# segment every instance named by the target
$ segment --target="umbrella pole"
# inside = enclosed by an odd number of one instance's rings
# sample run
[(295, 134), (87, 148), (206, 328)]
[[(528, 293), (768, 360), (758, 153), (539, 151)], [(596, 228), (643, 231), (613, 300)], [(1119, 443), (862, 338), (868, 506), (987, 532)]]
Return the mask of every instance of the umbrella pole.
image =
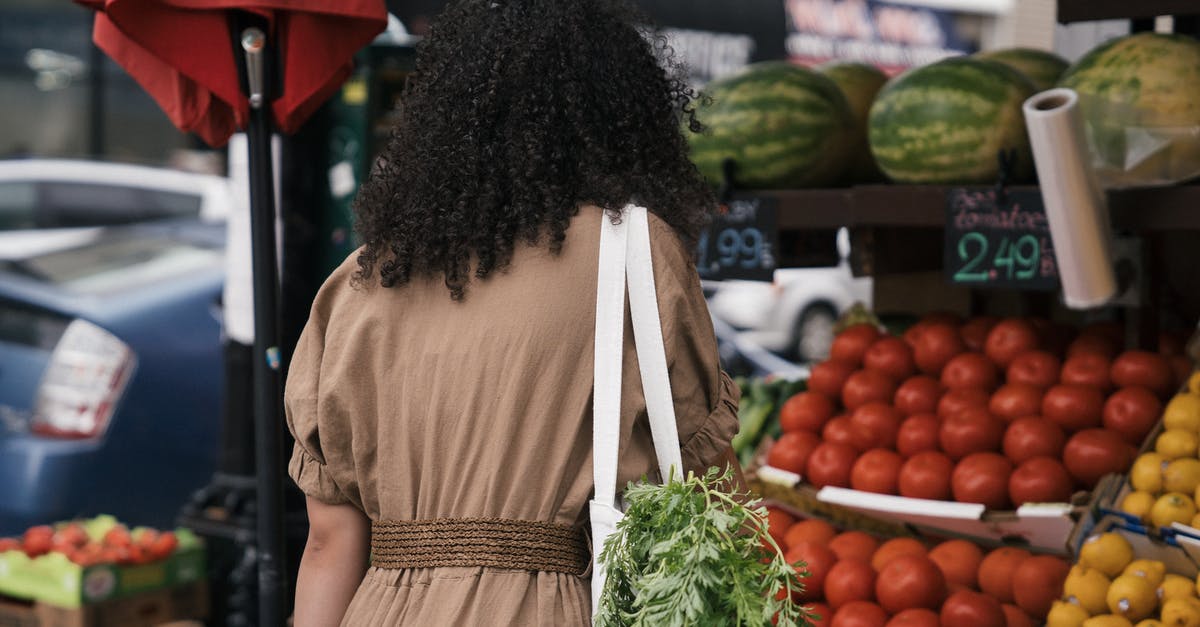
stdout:
[(271, 84), (264, 75), (266, 37), (261, 29), (252, 27), (241, 30), (240, 39), (245, 55), (251, 108), (247, 136), (248, 141), (255, 341), (253, 363), (257, 486), (257, 542), (259, 627), (282, 627), (285, 623), (285, 606), (283, 514), (284, 507), (282, 457), (282, 392), (280, 379), (279, 318), (278, 300), (280, 288), (275, 225), (276, 221), (269, 100), (264, 93), (265, 86)]

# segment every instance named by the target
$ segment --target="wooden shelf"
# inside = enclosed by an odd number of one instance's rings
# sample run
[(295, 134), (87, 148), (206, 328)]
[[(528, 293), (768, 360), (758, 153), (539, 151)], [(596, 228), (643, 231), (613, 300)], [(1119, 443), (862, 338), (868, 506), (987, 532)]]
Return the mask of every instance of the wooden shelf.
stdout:
[(1200, 15), (1200, 3), (1195, 0), (1057, 0), (1057, 20), (1061, 23), (1114, 19), (1127, 19), (1150, 18), (1165, 15)]
[[(825, 229), (843, 227), (880, 226), (930, 228), (941, 228), (944, 223), (947, 186), (895, 185), (872, 185), (841, 189), (762, 191), (742, 196), (774, 197), (779, 201), (778, 220), (780, 230)], [(1115, 191), (1109, 193), (1109, 203), (1114, 229), (1131, 231), (1200, 230), (1200, 184), (1168, 187)], [(1037, 189), (1030, 185), (1012, 189)]]

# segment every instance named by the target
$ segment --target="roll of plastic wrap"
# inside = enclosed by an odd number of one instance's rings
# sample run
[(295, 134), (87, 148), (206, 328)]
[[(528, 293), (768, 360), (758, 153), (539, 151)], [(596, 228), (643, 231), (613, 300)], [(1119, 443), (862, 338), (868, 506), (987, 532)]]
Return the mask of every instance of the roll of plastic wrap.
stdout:
[(1116, 295), (1117, 285), (1111, 249), (1110, 223), (1104, 194), (1090, 165), (1076, 91), (1059, 88), (1038, 93), (1027, 100), (1023, 107), (1066, 304), (1069, 308), (1084, 309), (1102, 305)]

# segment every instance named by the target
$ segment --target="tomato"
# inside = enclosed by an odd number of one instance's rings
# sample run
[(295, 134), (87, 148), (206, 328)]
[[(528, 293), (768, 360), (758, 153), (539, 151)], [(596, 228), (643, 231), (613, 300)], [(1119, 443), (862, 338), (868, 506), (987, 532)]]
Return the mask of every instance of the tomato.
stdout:
[(985, 409), (972, 408), (946, 418), (942, 423), (939, 432), (939, 442), (943, 451), (953, 460), (960, 460), (971, 454), (1000, 450), (1006, 426), (1004, 422), (998, 419)]
[(810, 391), (804, 391), (794, 395), (787, 400), (780, 410), (780, 423), (784, 432), (805, 431), (819, 433), (834, 413), (834, 404), (830, 398), (818, 392)]
[(950, 477), (954, 467), (953, 461), (943, 453), (936, 451), (924, 451), (910, 457), (901, 468), (898, 484), (899, 494), (904, 497), (940, 500), (950, 500), (952, 493)]
[(946, 365), (941, 374), (941, 381), (944, 386), (951, 389), (964, 388), (980, 388), (991, 390), (995, 388), (998, 380), (998, 372), (996, 366), (983, 355), (976, 353), (963, 353), (950, 360)]
[(1036, 457), (1044, 456), (1060, 458), (1066, 439), (1065, 433), (1060, 426), (1039, 416), (1030, 416), (1017, 419), (1008, 425), (1003, 440), (1003, 452), (1015, 465)]
[(1027, 550), (1016, 547), (1000, 547), (992, 551), (985, 556), (979, 567), (979, 582), (981, 591), (1003, 603), (1014, 603), (1013, 589), (1015, 572), (1022, 562), (1031, 555)]
[(871, 559), (871, 565), (877, 572), (881, 572), (889, 564), (898, 557), (909, 555), (926, 556), (927, 551), (924, 545), (915, 539), (906, 537), (892, 538), (880, 545)]
[(842, 396), (843, 404), (848, 411), (853, 411), (864, 404), (874, 401), (889, 403), (893, 399), (896, 389), (896, 383), (891, 377), (879, 371), (873, 370), (860, 370), (851, 375), (844, 386)]
[(807, 386), (809, 390), (821, 393), (832, 399), (840, 399), (845, 382), (857, 368), (854, 364), (832, 360), (828, 360), (812, 366)]
[(850, 416), (843, 415), (831, 419), (825, 426), (822, 432), (822, 438), (824, 442), (846, 445), (858, 451), (857, 445), (857, 441), (854, 434), (854, 428)]
[(969, 541), (958, 539), (951, 539), (943, 542), (930, 550), (929, 557), (939, 566), (948, 584), (956, 584), (970, 588), (977, 588), (977, 573), (979, 565), (983, 558), (983, 553), (979, 546)]
[(1058, 459), (1049, 457), (1035, 457), (1020, 464), (1010, 476), (1008, 486), (1010, 499), (1016, 508), (1026, 503), (1068, 503), (1073, 492), (1073, 480), (1064, 465)]
[(839, 560), (855, 559), (870, 563), (873, 555), (878, 547), (878, 543), (872, 536), (860, 531), (845, 531), (833, 538), (828, 544), (829, 548), (836, 554)]
[(893, 495), (897, 493), (899, 472), (904, 460), (901, 455), (891, 450), (883, 448), (877, 448), (863, 453), (855, 462), (852, 468), (850, 484), (853, 489), (868, 492)]
[(1186, 384), (1193, 370), (1193, 365), (1191, 361), (1187, 356), (1181, 355), (1172, 355), (1167, 358), (1170, 364), (1174, 377), (1174, 386), (1176, 389), (1181, 388)]
[(826, 603), (810, 603), (803, 606), (809, 610), (811, 616), (815, 614), (816, 618), (812, 620), (812, 627), (829, 627), (831, 624), (833, 612), (831, 608)]
[(887, 403), (875, 401), (862, 405), (851, 414), (851, 426), (856, 445), (859, 450), (867, 450), (875, 448), (894, 448), (898, 432), (903, 418), (901, 414)]
[(1000, 602), (990, 596), (969, 590), (958, 590), (949, 596), (942, 606), (940, 614), (941, 625), (949, 626), (978, 627), (1006, 627), (1006, 618)]
[(905, 416), (921, 413), (931, 413), (936, 411), (938, 402), (945, 390), (938, 380), (928, 376), (921, 375), (906, 379), (898, 388), (893, 400), (893, 405)]
[(875, 587), (875, 593), (878, 603), (886, 610), (892, 613), (896, 613), (906, 609), (920, 607), (935, 609), (940, 606), (946, 595), (946, 582), (941, 570), (929, 557), (922, 555), (905, 555), (894, 559), (879, 572)]
[(796, 568), (808, 572), (808, 576), (802, 576), (800, 580), (804, 587), (804, 591), (798, 594), (798, 599), (802, 601), (811, 601), (823, 599), (824, 593), (824, 583), (829, 572), (837, 561), (836, 557), (827, 547), (820, 543), (808, 541), (802, 541), (789, 548), (784, 558), (792, 565), (802, 561), (806, 566)]
[(865, 601), (852, 601), (838, 609), (833, 615), (830, 627), (885, 627), (888, 619), (887, 613), (879, 606), (873, 603)]
[(939, 445), (939, 439), (940, 421), (935, 415), (927, 413), (912, 415), (901, 424), (896, 440), (896, 449), (903, 457), (907, 458), (926, 450), (937, 450)]
[(867, 562), (856, 560), (841, 560), (836, 563), (829, 572), (825, 580), (825, 601), (835, 610), (849, 602), (858, 600), (867, 601), (874, 600), (876, 573), (872, 567)]
[(955, 467), (951, 478), (952, 490), (955, 500), (964, 503), (982, 503), (987, 509), (998, 510), (1009, 509), (1008, 485), (1013, 469), (1011, 462), (1005, 457), (996, 453), (981, 452), (972, 454), (962, 459)]
[(1096, 427), (1101, 425), (1104, 402), (1104, 395), (1100, 389), (1092, 386), (1073, 384), (1059, 384), (1049, 389), (1043, 399), (1041, 412), (1043, 417), (1059, 425), (1069, 432)]
[(987, 316), (973, 318), (965, 323), (960, 329), (960, 335), (967, 349), (974, 352), (983, 352), (985, 347), (986, 342), (989, 332), (1000, 322), (999, 318)]
[(836, 529), (826, 522), (819, 519), (804, 519), (794, 523), (786, 530), (784, 538), (786, 543), (789, 547), (804, 542), (811, 542), (825, 546), (837, 533)]
[(767, 515), (768, 532), (771, 538), (782, 550), (786, 552), (786, 545), (784, 541), (785, 534), (788, 528), (795, 522), (795, 518), (790, 514), (778, 508), (769, 507)]
[(943, 419), (971, 408), (986, 409), (990, 402), (990, 392), (982, 388), (961, 388), (948, 390), (939, 401), (937, 415)]
[(1061, 558), (1044, 555), (1028, 557), (1018, 566), (1013, 575), (1013, 594), (1017, 606), (1029, 615), (1043, 617), (1047, 615), (1054, 601), (1062, 596), (1064, 583), (1070, 568)]
[(1073, 357), (1088, 354), (1099, 356), (1110, 360), (1117, 354), (1120, 343), (1104, 337), (1095, 335), (1082, 334), (1069, 345), (1066, 353), (1068, 360)]
[(1112, 363), (1110, 374), (1113, 384), (1120, 387), (1139, 385), (1148, 388), (1161, 398), (1168, 398), (1174, 390), (1174, 374), (1166, 357), (1146, 351), (1126, 351), (1117, 357)]
[(858, 453), (855, 449), (848, 445), (829, 442), (823, 442), (812, 453), (807, 463), (805, 477), (809, 482), (818, 488), (828, 486), (849, 487), (851, 470)]
[(867, 349), (863, 359), (864, 368), (877, 370), (888, 375), (893, 379), (899, 381), (915, 374), (915, 367), (912, 349), (902, 339), (895, 337), (884, 337), (875, 342)]
[(1006, 422), (1010, 422), (1020, 417), (1038, 414), (1041, 409), (1043, 397), (1043, 388), (1027, 383), (1014, 383), (1010, 382), (1002, 386), (993, 394), (989, 403), (989, 411)]
[(929, 322), (916, 326), (912, 338), (914, 362), (917, 368), (922, 372), (929, 375), (938, 376), (947, 362), (955, 356), (966, 351), (966, 346), (962, 340), (957, 327), (946, 323)]
[(1109, 390), (1112, 386), (1110, 375), (1111, 362), (1109, 358), (1100, 354), (1089, 352), (1083, 352), (1069, 358), (1064, 362), (1060, 376), (1061, 383), (1068, 384), (1089, 385), (1102, 390)]
[(767, 457), (767, 465), (800, 474), (804, 474), (807, 462), (812, 453), (821, 442), (821, 437), (807, 431), (797, 431), (783, 434), (777, 442), (769, 449)]
[(1006, 372), (1006, 383), (1023, 383), (1046, 389), (1058, 382), (1062, 366), (1061, 361), (1054, 355), (1048, 352), (1035, 350), (1022, 353), (1015, 358), (1009, 365)]
[(1002, 607), (1006, 621), (1006, 627), (1034, 627), (1034, 622), (1025, 612), (1015, 605), (1005, 604)]
[(899, 613), (892, 617), (886, 625), (886, 627), (941, 627), (940, 619), (938, 614), (932, 610), (924, 608), (910, 608)]
[(875, 326), (867, 324), (856, 324), (847, 328), (835, 337), (831, 346), (830, 356), (832, 360), (845, 362), (857, 366), (861, 365), (864, 356), (867, 350), (881, 335), (879, 331)]
[(1163, 405), (1151, 390), (1140, 386), (1122, 387), (1109, 397), (1103, 406), (1103, 426), (1116, 432), (1132, 445), (1139, 446), (1156, 424), (1163, 411)]
[(1111, 473), (1121, 473), (1131, 466), (1137, 450), (1125, 441), (1115, 432), (1105, 429), (1087, 429), (1074, 434), (1066, 443), (1063, 453), (1063, 461), (1070, 474), (1087, 489), (1093, 488), (1102, 476)]
[(1026, 320), (1010, 318), (1000, 322), (989, 332), (984, 348), (984, 353), (997, 365), (1002, 368), (1006, 368), (1020, 354), (1038, 348), (1040, 342), (1039, 335), (1033, 324)]

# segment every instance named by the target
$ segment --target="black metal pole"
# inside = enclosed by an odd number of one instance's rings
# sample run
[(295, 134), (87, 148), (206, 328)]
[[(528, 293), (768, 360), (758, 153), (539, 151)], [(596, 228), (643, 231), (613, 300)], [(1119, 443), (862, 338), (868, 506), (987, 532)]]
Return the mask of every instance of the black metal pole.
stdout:
[[(102, 158), (105, 154), (105, 120), (106, 116), (105, 107), (106, 98), (105, 63), (105, 55), (92, 40), (89, 44), (89, 67), (88, 80), (89, 114), (88, 143), (87, 154), (93, 158)], [(92, 21), (96, 19), (95, 13)]]
[(275, 223), (276, 219), (272, 157), (272, 127), (267, 89), (272, 84), (264, 30), (248, 27), (239, 34), (246, 57), (251, 106), (247, 138), (248, 142), (255, 342), (253, 363), (257, 486), (258, 490), (257, 523), (257, 545), (259, 601), (259, 627), (282, 627), (285, 623), (284, 543), (283, 512), (284, 508), (282, 450), (283, 422), (278, 319), (279, 282)]

